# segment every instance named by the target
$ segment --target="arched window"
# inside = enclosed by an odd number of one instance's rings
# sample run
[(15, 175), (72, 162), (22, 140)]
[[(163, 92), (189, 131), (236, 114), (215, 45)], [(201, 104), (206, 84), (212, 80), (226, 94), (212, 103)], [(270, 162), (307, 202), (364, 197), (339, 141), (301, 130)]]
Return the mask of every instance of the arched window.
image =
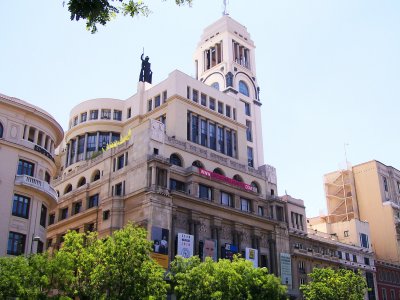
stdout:
[(100, 172), (99, 170), (95, 170), (92, 174), (91, 178), (91, 182), (94, 182), (100, 179)]
[(65, 189), (64, 191), (64, 195), (72, 191), (72, 185), (70, 184), (68, 184)]
[(213, 82), (211, 85), (211, 87), (215, 88), (215, 89), (219, 90), (219, 83), (217, 82)]
[(239, 92), (244, 95), (249, 96), (249, 89), (247, 85), (244, 81), (239, 81)]
[(255, 192), (258, 193), (262, 192), (261, 191), (259, 184), (257, 182), (253, 181), (252, 183), (251, 181), (251, 186), (253, 187)]
[(192, 165), (193, 166), (200, 168), (204, 168), (203, 162), (202, 164), (201, 162), (197, 160), (193, 162)]
[(176, 165), (182, 167), (182, 161), (180, 157), (177, 154), (173, 153), (175, 154), (171, 154), (170, 158), (170, 162), (171, 164)]
[(78, 182), (77, 187), (80, 187), (84, 185), (85, 183), (86, 185), (86, 178), (85, 177), (81, 177)]
[(1, 122), (0, 124), (0, 138), (4, 137), (3, 136), (3, 126)]
[(241, 176), (237, 174), (233, 176), (233, 179), (239, 182), (243, 182), (243, 180)]
[(213, 171), (214, 173), (225, 176), (225, 174), (222, 169), (218, 168), (215, 168)]

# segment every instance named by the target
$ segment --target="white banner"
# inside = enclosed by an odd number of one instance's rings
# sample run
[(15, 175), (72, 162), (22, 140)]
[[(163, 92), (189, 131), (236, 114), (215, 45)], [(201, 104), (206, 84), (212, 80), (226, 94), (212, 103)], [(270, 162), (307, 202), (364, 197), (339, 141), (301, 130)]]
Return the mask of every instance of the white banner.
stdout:
[(280, 253), (280, 257), (281, 275), (281, 282), (286, 285), (287, 285), (289, 290), (292, 289), (292, 280), (291, 261), (291, 255), (287, 253)]
[(189, 257), (193, 256), (194, 238), (194, 236), (192, 235), (187, 234), (183, 233), (178, 233), (178, 238), (177, 255), (180, 255), (185, 258), (189, 258)]
[(256, 249), (250, 248), (246, 248), (245, 251), (245, 258), (253, 263), (254, 267), (257, 268), (258, 266), (258, 250)]

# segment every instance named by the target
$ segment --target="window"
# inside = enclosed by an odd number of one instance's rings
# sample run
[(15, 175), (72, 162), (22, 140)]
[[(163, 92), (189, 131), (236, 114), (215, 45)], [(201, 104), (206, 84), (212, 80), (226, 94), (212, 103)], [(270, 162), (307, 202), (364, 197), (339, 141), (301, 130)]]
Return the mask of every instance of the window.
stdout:
[(96, 142), (97, 134), (95, 133), (91, 133), (93, 134), (88, 134), (87, 139), (86, 157), (86, 159), (88, 159), (92, 157), (93, 153), (96, 149)]
[(300, 278), (299, 280), (299, 284), (302, 285), (307, 284), (307, 282), (306, 278)]
[(111, 109), (102, 109), (101, 112), (101, 119), (109, 119), (107, 120), (111, 119)]
[(192, 115), (192, 117), (191, 140), (193, 142), (198, 143), (198, 116), (196, 115)]
[(190, 93), (191, 89), (188, 85), (187, 87), (187, 99), (190, 99)]
[(299, 270), (305, 270), (305, 265), (304, 261), (299, 261), (298, 266)]
[(127, 110), (127, 119), (131, 118), (131, 109), (130, 106)]
[(53, 213), (54, 214), (50, 214), (49, 217), (49, 225), (51, 225), (55, 223), (55, 214)]
[(366, 265), (370, 265), (370, 259), (368, 257), (364, 257), (364, 264)]
[(215, 82), (211, 84), (211, 88), (212, 87), (215, 89), (219, 90), (219, 83), (217, 82)]
[(253, 150), (251, 147), (247, 147), (248, 164), (249, 167), (253, 167), (254, 168)]
[(384, 188), (385, 192), (388, 192), (388, 185), (387, 178), (383, 176), (382, 176)]
[(161, 187), (166, 188), (167, 186), (167, 171), (166, 169), (158, 168), (157, 166), (156, 171), (156, 185), (160, 186)]
[(177, 154), (171, 154), (170, 159), (170, 163), (174, 165), (176, 165), (182, 167), (182, 162), (180, 158)]
[(224, 140), (224, 128), (219, 126), (217, 128), (217, 151), (223, 153), (225, 153)]
[(126, 155), (122, 154), (124, 155), (120, 155), (117, 159), (117, 170), (119, 170), (124, 167), (124, 156)]
[(161, 103), (161, 97), (162, 96), (159, 95), (155, 96), (154, 101), (155, 108), (159, 107)]
[(210, 143), (210, 148), (214, 150), (216, 150), (216, 125), (212, 123), (209, 123), (209, 127)]
[(240, 199), (241, 203), (241, 210), (244, 211), (249, 212), (251, 211), (250, 204), (250, 200), (242, 198)]
[(85, 177), (81, 177), (78, 182), (77, 187), (80, 187), (86, 184), (86, 178)]
[(245, 113), (247, 116), (251, 116), (250, 105), (249, 103), (245, 102), (244, 101), (245, 109)]
[(246, 133), (247, 141), (252, 142), (252, 126), (251, 121), (247, 120), (246, 121)]
[(343, 258), (342, 253), (342, 251), (337, 251), (338, 258), (341, 259)]
[(87, 118), (87, 112), (85, 112), (81, 114), (81, 121), (79, 122), (86, 122)]
[(382, 288), (382, 300), (387, 300), (387, 293), (386, 288)]
[(118, 110), (114, 110), (113, 119), (116, 120), (121, 121), (122, 119), (122, 111)]
[(92, 178), (92, 182), (94, 182), (100, 179), (100, 172), (101, 171), (98, 170), (94, 171), (94, 172), (92, 176), (93, 180)]
[(97, 120), (98, 118), (98, 110), (90, 110), (90, 120)]
[(209, 100), (209, 107), (211, 110), (215, 110), (215, 102), (216, 100), (215, 99), (210, 97)]
[(360, 236), (360, 243), (361, 247), (368, 248), (369, 248), (369, 246), (368, 235), (367, 235), (363, 233), (361, 233)]
[(226, 116), (230, 118), (231, 116), (231, 107), (228, 105), (226, 105), (225, 112)]
[(203, 199), (212, 200), (212, 188), (201, 184), (199, 184), (199, 198)]
[(222, 192), (220, 193), (221, 197), (221, 204), (225, 206), (233, 207), (232, 195), (225, 192), (220, 191)]
[(283, 207), (279, 206), (276, 206), (276, 216), (278, 221), (282, 221), (283, 223), (284, 219), (284, 211)]
[(223, 108), (223, 103), (218, 101), (218, 113), (223, 114), (224, 113)]
[(195, 102), (198, 102), (198, 91), (193, 89), (192, 98), (193, 96), (192, 100)]
[(15, 216), (24, 218), (28, 219), (29, 218), (30, 198), (28, 198), (28, 197), (16, 194), (14, 194), (13, 201), (12, 215)]
[(163, 103), (165, 103), (168, 97), (167, 96), (167, 91), (163, 91)]
[(390, 300), (395, 300), (395, 292), (392, 288), (390, 291)]
[(345, 231), (344, 232), (344, 237), (349, 237), (349, 231), (347, 230)]
[(181, 192), (185, 192), (185, 184), (182, 182), (174, 179), (170, 179), (170, 190), (180, 191)]
[(60, 220), (63, 220), (67, 218), (68, 216), (68, 207), (64, 207), (66, 208), (62, 208), (60, 211)]
[(45, 178), (44, 179), (46, 182), (50, 184), (51, 175), (50, 177), (50, 175), (46, 170), (45, 174)]
[(123, 186), (122, 182), (119, 183), (115, 185), (114, 195), (117, 196), (122, 196), (123, 194)]
[(103, 220), (108, 220), (110, 216), (110, 210), (107, 210), (103, 212)]
[(264, 216), (264, 207), (260, 206), (258, 206), (258, 215), (260, 216)]
[(249, 89), (247, 85), (244, 81), (239, 81), (239, 92), (244, 95), (249, 97)]
[(227, 130), (226, 133), (225, 138), (226, 136), (226, 154), (231, 157), (233, 156), (232, 133), (230, 130)]
[(98, 143), (98, 147), (99, 149), (106, 148), (107, 144), (109, 144), (110, 140), (110, 134), (106, 132), (100, 132), (99, 135)]
[(82, 206), (82, 202), (80, 200), (79, 202), (73, 203), (73, 209), (72, 207), (73, 213), (74, 215), (80, 213), (81, 211)]
[(23, 175), (34, 176), (34, 164), (30, 162), (23, 160), (20, 159), (18, 164), (17, 175)]
[(94, 194), (96, 195), (93, 195), (89, 197), (88, 208), (92, 208), (93, 207), (98, 206), (99, 194)]
[(46, 206), (42, 204), (41, 209), (40, 222), (40, 224), (42, 227), (46, 227), (47, 215), (47, 208)]
[(78, 123), (78, 116), (75, 116), (73, 120), (73, 126), (76, 126)]
[(207, 106), (207, 95), (206, 95), (202, 93), (201, 94), (201, 105), (206, 106)]
[(200, 126), (200, 142), (202, 146), (207, 146), (207, 121), (203, 119), (201, 119)]
[(0, 138), (4, 137), (3, 136), (3, 133), (4, 129), (2, 123), (0, 123)]
[(79, 136), (78, 139), (78, 150), (77, 148), (78, 152), (77, 161), (82, 161), (84, 158), (84, 152), (85, 140), (85, 136)]
[(10, 255), (20, 255), (25, 253), (25, 249), (26, 235), (14, 232), (9, 232), (8, 244), (7, 249), (7, 254)]
[(349, 253), (345, 253), (345, 259), (348, 261), (350, 261), (350, 254)]
[(118, 141), (120, 138), (120, 134), (118, 133), (114, 133), (113, 131), (111, 138), (111, 142)]
[(357, 257), (354, 253), (353, 256), (353, 262), (357, 262)]
[(43, 253), (44, 245), (44, 243), (40, 240), (38, 240), (37, 243), (37, 249), (36, 253)]

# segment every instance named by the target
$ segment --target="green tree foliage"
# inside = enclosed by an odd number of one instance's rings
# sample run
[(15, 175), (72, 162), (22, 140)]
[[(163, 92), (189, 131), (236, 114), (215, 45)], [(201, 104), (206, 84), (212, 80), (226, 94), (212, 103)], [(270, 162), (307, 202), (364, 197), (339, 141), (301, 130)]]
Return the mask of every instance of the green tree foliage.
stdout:
[(305, 299), (310, 300), (362, 300), (367, 290), (367, 286), (365, 278), (361, 274), (360, 272), (356, 273), (350, 270), (341, 269), (335, 270), (328, 268), (324, 269), (314, 268), (312, 273), (308, 275), (311, 277), (312, 281), (307, 284), (300, 287)]
[[(125, 16), (128, 15), (132, 17), (139, 15), (147, 16), (151, 12), (148, 6), (141, 0), (136, 1), (130, 0), (69, 0), (67, 4), (68, 9), (71, 14), (71, 20), (78, 20), (82, 19), (86, 20), (86, 28), (93, 33), (97, 32), (97, 24), (105, 25), (113, 18), (121, 13)], [(192, 0), (175, 0), (177, 5), (192, 4)]]
[(267, 268), (254, 268), (251, 262), (237, 257), (232, 261), (225, 259), (221, 259), (217, 262), (213, 262), (211, 258), (207, 258), (202, 264), (197, 256), (185, 259), (178, 255), (171, 264), (171, 272), (169, 276), (177, 298), (182, 300), (221, 299), (227, 300), (248, 299), (267, 299), (276, 300), (286, 299), (286, 287), (280, 284), (279, 279), (273, 275), (268, 273)]

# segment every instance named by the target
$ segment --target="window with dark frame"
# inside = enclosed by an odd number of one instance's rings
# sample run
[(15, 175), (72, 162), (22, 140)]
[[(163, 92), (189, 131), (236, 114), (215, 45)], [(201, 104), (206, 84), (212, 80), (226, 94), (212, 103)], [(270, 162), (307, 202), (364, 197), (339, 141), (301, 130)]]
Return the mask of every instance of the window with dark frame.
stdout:
[(98, 110), (91, 110), (90, 113), (90, 120), (97, 120), (98, 118)]
[(102, 109), (101, 112), (101, 119), (106, 119), (110, 120), (111, 118), (111, 109)]
[(215, 99), (210, 97), (209, 100), (209, 107), (211, 110), (215, 110), (215, 102), (216, 100)]
[(10, 231), (9, 233), (7, 249), (7, 254), (10, 255), (20, 255), (25, 253), (25, 251), (26, 235), (24, 234), (19, 233)]
[(115, 196), (122, 196), (123, 194), (123, 185), (121, 181), (119, 184), (118, 182), (115, 186), (114, 193)]
[(47, 215), (47, 207), (43, 204), (42, 203), (41, 210), (40, 220), (40, 224), (42, 227), (46, 227)]
[(62, 208), (60, 211), (60, 220), (63, 220), (67, 218), (68, 216), (68, 207), (64, 207), (66, 208)]
[(21, 217), (27, 219), (29, 218), (30, 202), (30, 198), (22, 195), (16, 194), (14, 194), (13, 199), (12, 215), (14, 216)]
[(250, 200), (244, 198), (240, 198), (241, 208), (242, 211), (249, 212), (251, 211)]
[(89, 197), (88, 205), (88, 208), (90, 208), (98, 206), (99, 196), (99, 194), (96, 194)]
[(199, 198), (203, 199), (212, 200), (212, 188), (208, 186), (201, 184), (199, 184)]
[(55, 214), (53, 213), (49, 215), (49, 223), (47, 224), (51, 225), (55, 223)]
[(154, 100), (155, 104), (154, 103), (155, 108), (159, 107), (161, 104), (161, 97), (162, 96), (159, 95), (155, 96)]
[(231, 194), (221, 191), (220, 193), (221, 203), (222, 205), (231, 207), (235, 206), (233, 204), (233, 198)]
[(81, 212), (82, 206), (82, 201), (78, 201), (78, 202), (73, 203), (73, 214), (75, 215)]
[(185, 192), (186, 191), (185, 187), (185, 183), (175, 179), (170, 179), (170, 190), (175, 191)]
[(103, 212), (103, 220), (108, 220), (110, 216), (110, 210), (107, 210)]
[(116, 120), (121, 121), (122, 119), (122, 111), (120, 110), (114, 110), (113, 113), (113, 119)]
[(35, 164), (31, 162), (24, 160), (20, 159), (18, 163), (17, 175), (23, 175), (34, 176), (34, 170)]

